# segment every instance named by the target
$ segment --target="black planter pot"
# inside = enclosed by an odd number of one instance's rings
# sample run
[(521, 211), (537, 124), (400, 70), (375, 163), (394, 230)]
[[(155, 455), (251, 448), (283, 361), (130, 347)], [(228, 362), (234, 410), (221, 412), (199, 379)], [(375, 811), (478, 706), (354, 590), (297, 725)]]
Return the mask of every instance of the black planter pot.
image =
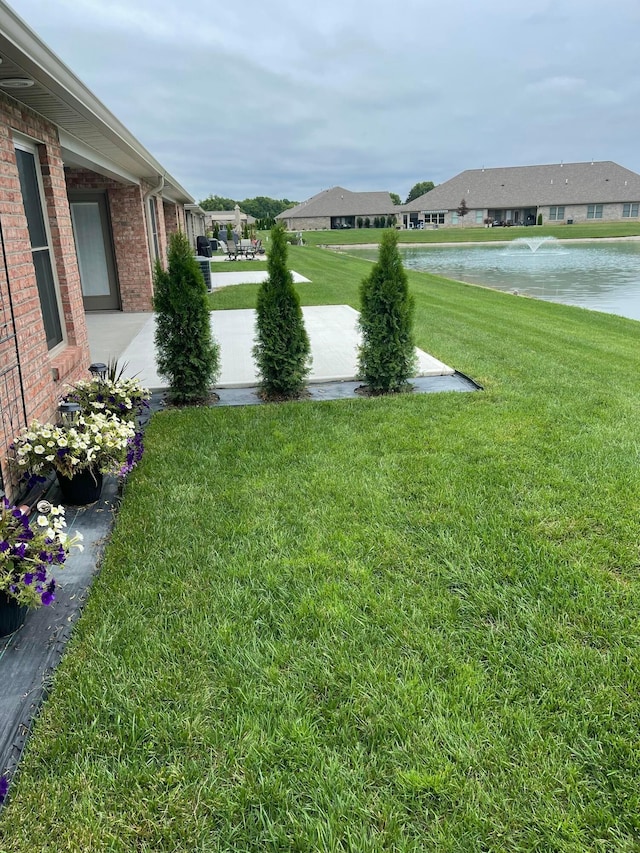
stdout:
[(6, 636), (14, 632), (23, 625), (29, 608), (25, 605), (21, 605), (14, 599), (8, 596), (5, 592), (0, 592), (0, 637)]
[(66, 477), (57, 471), (57, 477), (63, 497), (63, 503), (71, 505), (84, 505), (92, 503), (98, 500), (102, 491), (103, 479), (102, 473), (97, 470), (91, 468), (87, 468), (80, 471), (71, 478)]

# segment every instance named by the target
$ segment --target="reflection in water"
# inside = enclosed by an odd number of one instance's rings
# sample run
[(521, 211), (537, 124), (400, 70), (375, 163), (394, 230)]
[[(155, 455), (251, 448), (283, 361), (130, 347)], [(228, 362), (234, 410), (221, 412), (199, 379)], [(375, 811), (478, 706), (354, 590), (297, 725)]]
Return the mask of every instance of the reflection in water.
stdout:
[[(436, 246), (421, 248), (401, 249), (406, 268), (426, 271), (461, 281), (488, 286), (507, 291), (516, 290), (520, 293), (547, 300), (570, 304), (640, 320), (640, 242), (605, 243), (599, 242), (563, 244), (555, 240), (540, 241), (534, 252), (523, 237), (507, 247), (483, 244), (475, 246), (445, 247)], [(377, 257), (377, 252), (362, 252), (368, 257)]]

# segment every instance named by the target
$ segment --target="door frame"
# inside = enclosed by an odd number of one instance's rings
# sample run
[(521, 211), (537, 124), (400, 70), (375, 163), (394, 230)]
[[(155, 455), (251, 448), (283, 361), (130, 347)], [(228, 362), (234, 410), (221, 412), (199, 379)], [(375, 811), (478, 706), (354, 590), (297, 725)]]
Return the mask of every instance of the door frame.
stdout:
[[(120, 289), (115, 256), (108, 200), (106, 191), (91, 191), (73, 190), (68, 192), (71, 222), (73, 227), (72, 205), (76, 203), (97, 203), (100, 217), (110, 291), (108, 295), (100, 296), (83, 296), (83, 300), (85, 311), (120, 311), (121, 307)], [(78, 247), (76, 241), (76, 255), (78, 258)], [(76, 237), (74, 230), (74, 242)]]

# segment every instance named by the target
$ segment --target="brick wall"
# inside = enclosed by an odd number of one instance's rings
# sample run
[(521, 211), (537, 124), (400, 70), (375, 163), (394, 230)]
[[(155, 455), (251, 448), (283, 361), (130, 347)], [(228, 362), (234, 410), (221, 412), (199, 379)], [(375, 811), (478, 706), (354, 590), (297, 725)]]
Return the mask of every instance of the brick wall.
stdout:
[[(0, 258), (1, 265), (6, 257), (5, 286), (10, 289), (15, 321), (15, 343), (21, 368), (24, 403), (28, 419), (50, 420), (55, 418), (59, 397), (65, 392), (65, 385), (85, 377), (90, 360), (80, 284), (59, 142), (55, 126), (4, 94), (0, 94), (0, 219), (4, 254)], [(52, 265), (57, 276), (66, 340), (52, 350), (48, 351), (17, 169), (13, 138), (15, 133), (25, 134), (37, 145), (44, 190), (44, 202), (51, 238)], [(2, 419), (3, 427), (0, 431), (0, 458), (5, 484), (9, 483), (6, 458), (8, 445), (13, 437), (9, 432), (17, 426), (23, 426), (24, 415), (20, 415), (18, 424)], [(22, 412), (22, 400), (2, 398), (0, 404), (1, 414), (9, 411)]]
[[(122, 184), (86, 169), (66, 168), (65, 173), (68, 190), (106, 191), (111, 223), (115, 259), (122, 309), (126, 312), (143, 312), (152, 310), (152, 267), (148, 245), (148, 238), (144, 208), (144, 192), (152, 187)], [(158, 220), (159, 230), (161, 220), (159, 215)]]

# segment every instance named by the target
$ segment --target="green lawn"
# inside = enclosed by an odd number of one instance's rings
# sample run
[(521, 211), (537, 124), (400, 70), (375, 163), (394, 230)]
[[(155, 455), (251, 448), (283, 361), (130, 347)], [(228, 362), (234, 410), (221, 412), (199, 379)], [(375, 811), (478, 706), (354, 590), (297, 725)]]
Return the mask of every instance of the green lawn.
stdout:
[[(148, 428), (146, 456), (131, 481), (102, 568), (36, 727), (8, 808), (0, 819), (0, 851), (290, 851), (350, 853), (639, 851), (640, 757), (639, 507), (640, 327), (632, 321), (411, 273), (418, 345), (483, 383), (486, 391), (160, 413)], [(290, 251), (291, 266), (313, 280), (298, 288), (304, 302), (357, 302), (357, 287), (369, 264), (307, 246)], [(253, 305), (257, 286), (239, 286), (211, 295), (217, 309)]]
[[(397, 231), (399, 243), (423, 243), (507, 241), (522, 237), (554, 236), (560, 239), (597, 239), (605, 237), (640, 236), (640, 221), (620, 221), (618, 222), (597, 222), (577, 223), (573, 225), (555, 225), (487, 228), (463, 226), (441, 226), (437, 229), (407, 230)], [(379, 244), (382, 229), (352, 229), (303, 232), (303, 240), (309, 245), (351, 245), (363, 243), (372, 244)]]

